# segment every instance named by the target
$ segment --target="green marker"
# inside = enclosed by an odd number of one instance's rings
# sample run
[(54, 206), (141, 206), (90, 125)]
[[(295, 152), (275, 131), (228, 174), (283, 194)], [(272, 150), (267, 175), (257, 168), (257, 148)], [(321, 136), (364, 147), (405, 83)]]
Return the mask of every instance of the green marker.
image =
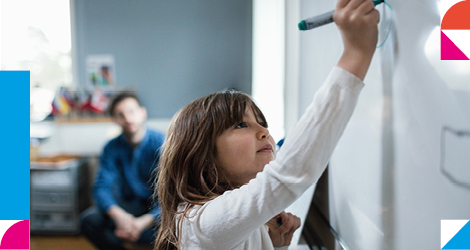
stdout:
[[(333, 18), (334, 10), (329, 12), (325, 13), (312, 17), (306, 19), (301, 21), (298, 25), (299, 29), (303, 31), (312, 29), (333, 22)], [(383, 0), (373, 0), (375, 6), (385, 1)]]

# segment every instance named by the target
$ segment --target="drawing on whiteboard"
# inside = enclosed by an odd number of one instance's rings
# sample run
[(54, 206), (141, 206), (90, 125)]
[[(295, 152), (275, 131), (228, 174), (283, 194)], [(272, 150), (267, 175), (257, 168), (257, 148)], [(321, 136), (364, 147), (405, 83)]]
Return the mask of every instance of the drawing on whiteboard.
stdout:
[(470, 131), (458, 130), (452, 128), (448, 126), (443, 126), (441, 132), (441, 151), (440, 170), (443, 175), (453, 183), (459, 186), (470, 189), (470, 155), (467, 153), (470, 152)]
[(378, 11), (379, 9), (380, 15), (380, 21), (378, 25), (379, 29), (378, 38), (378, 42), (376, 48), (378, 48), (382, 47), (387, 40), (389, 36), (392, 29), (393, 19), (393, 10), (390, 4), (385, 1), (384, 2), (384, 6), (383, 4), (382, 8), (377, 8)]

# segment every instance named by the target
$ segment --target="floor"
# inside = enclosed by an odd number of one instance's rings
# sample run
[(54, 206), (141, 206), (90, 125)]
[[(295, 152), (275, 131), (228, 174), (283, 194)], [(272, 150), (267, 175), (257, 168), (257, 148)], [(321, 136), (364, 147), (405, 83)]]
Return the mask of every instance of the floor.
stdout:
[[(93, 246), (84, 236), (79, 235), (67, 236), (45, 235), (31, 235), (30, 240), (30, 249), (33, 250), (94, 250), (99, 250)], [(131, 247), (128, 249), (137, 250), (149, 250), (153, 247), (138, 246), (140, 247)]]
[(54, 249), (61, 250), (98, 250), (90, 243), (89, 243), (87, 239), (80, 235), (76, 236), (62, 236), (40, 235), (31, 235), (30, 240), (30, 249), (33, 250), (56, 250)]

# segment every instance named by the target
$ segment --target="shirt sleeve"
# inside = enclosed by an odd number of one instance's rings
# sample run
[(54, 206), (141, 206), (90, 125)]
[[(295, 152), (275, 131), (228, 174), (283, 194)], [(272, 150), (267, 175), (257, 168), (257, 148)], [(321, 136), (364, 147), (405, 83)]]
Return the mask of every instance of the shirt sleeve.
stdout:
[[(159, 132), (154, 131), (152, 146), (150, 152), (151, 157), (152, 161), (149, 161), (153, 167), (149, 168), (151, 169), (150, 173), (151, 173), (148, 178), (149, 182), (153, 183), (155, 181), (156, 183), (155, 175), (156, 175), (158, 171), (156, 169), (160, 160), (162, 148), (165, 139), (165, 135)], [(161, 209), (159, 204), (158, 202), (158, 198), (156, 195), (155, 197), (151, 196), (150, 199), (156, 198), (153, 201), (153, 205), (150, 210), (147, 214), (153, 215), (155, 219), (159, 218), (161, 213)], [(152, 189), (153, 191), (153, 185), (152, 187), (151, 191)]]
[(230, 249), (244, 242), (253, 232), (261, 227), (271, 218), (281, 212), (297, 199), (305, 190), (318, 180), (325, 168), (339, 139), (343, 132), (354, 110), (363, 82), (355, 76), (341, 68), (335, 66), (324, 83), (316, 93), (314, 99), (296, 126), (292, 133), (288, 135), (275, 160), (271, 161), (258, 175), (247, 184), (237, 189), (229, 191), (202, 206), (192, 210), (189, 218), (185, 218), (188, 228), (188, 236), (183, 229), (183, 237), (187, 240), (196, 240), (201, 246), (214, 247), (221, 249)]
[(100, 158), (100, 163), (96, 177), (94, 186), (93, 191), (94, 198), (97, 206), (105, 213), (111, 206), (118, 204), (113, 196), (113, 187), (117, 181), (117, 174), (118, 170), (115, 164), (112, 148), (110, 144), (106, 145)]
[(159, 205), (158, 204), (150, 210), (147, 214), (149, 214), (153, 216), (155, 220), (156, 219), (159, 218), (161, 213), (161, 209)]

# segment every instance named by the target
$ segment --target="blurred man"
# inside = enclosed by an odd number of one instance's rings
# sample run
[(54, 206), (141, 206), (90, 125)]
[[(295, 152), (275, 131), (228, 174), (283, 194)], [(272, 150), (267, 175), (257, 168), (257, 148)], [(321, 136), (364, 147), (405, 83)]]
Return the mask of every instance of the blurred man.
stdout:
[(83, 212), (81, 224), (82, 233), (96, 246), (101, 250), (110, 249), (124, 249), (128, 243), (151, 244), (154, 239), (156, 220), (161, 212), (158, 204), (151, 203), (153, 177), (155, 173), (155, 169), (159, 159), (164, 138), (163, 134), (146, 128), (144, 123), (147, 118), (147, 111), (140, 103), (137, 97), (131, 93), (123, 93), (116, 96), (111, 103), (109, 110), (113, 119), (122, 129), (122, 134), (107, 143), (100, 158), (100, 164), (94, 184), (93, 193), (96, 207), (92, 207)]

